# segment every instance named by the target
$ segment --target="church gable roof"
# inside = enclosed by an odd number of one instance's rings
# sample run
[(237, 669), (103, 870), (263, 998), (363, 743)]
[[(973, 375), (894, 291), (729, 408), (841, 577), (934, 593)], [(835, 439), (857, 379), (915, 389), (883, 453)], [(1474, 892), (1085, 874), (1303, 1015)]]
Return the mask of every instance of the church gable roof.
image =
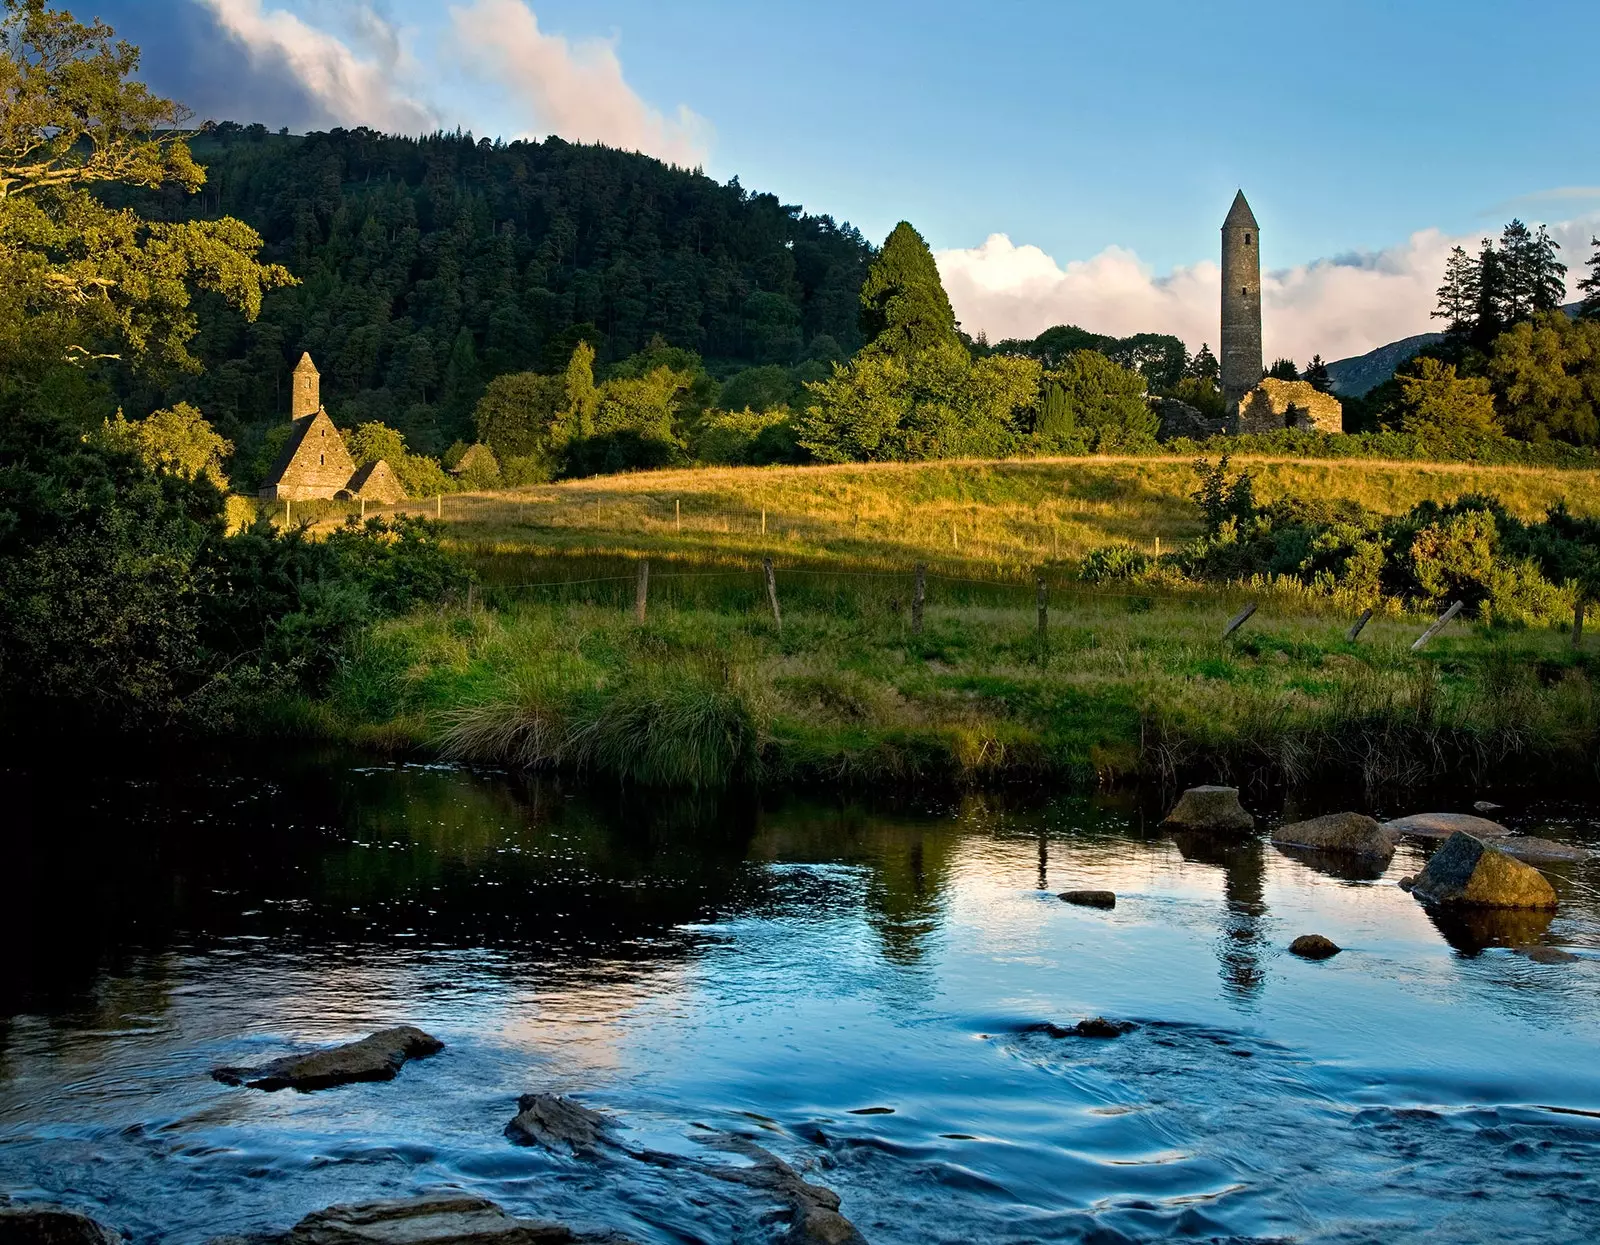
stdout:
[(297, 421), (275, 467), (264, 483), (267, 488), (282, 488), (326, 490), (324, 496), (331, 497), (345, 487), (355, 472), (355, 467), (338, 429), (324, 411)]
[(1258, 229), (1259, 227), (1251, 209), (1241, 189), (1237, 194), (1223, 225), (1223, 229), (1238, 228)]
[(398, 502), (406, 500), (405, 490), (386, 461), (381, 459), (366, 465), (357, 470), (348, 483), (347, 490), (352, 497), (376, 502)]

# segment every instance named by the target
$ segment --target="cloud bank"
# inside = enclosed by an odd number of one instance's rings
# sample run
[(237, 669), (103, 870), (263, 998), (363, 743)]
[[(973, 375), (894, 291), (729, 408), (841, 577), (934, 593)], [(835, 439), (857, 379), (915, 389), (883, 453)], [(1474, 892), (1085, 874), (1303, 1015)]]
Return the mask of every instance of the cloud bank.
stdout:
[(262, 122), (299, 131), (340, 126), (413, 134), (458, 127), (507, 138), (558, 135), (572, 141), (603, 143), (691, 166), (706, 163), (711, 127), (684, 105), (666, 114), (647, 103), (627, 81), (615, 42), (606, 39), (570, 40), (543, 30), (527, 0), (463, 0), (444, 9), (445, 35), (386, 17), (383, 0), (343, 0), (293, 12), (280, 0), (98, 0), (103, 17), (144, 50), (144, 74), (159, 91), (188, 103), (201, 117)]
[(614, 44), (602, 39), (575, 43), (540, 30), (535, 13), (521, 0), (477, 0), (468, 6), (452, 6), (450, 11), (456, 37), (465, 62), (484, 69), (509, 96), (523, 104), (529, 124), (527, 135), (555, 133), (570, 141), (594, 142), (646, 153), (690, 167), (704, 162), (709, 131), (707, 124), (681, 104), (671, 120), (646, 104), (626, 82)]
[[(1055, 324), (1076, 324), (1096, 332), (1119, 336), (1142, 332), (1172, 333), (1194, 350), (1203, 342), (1218, 350), (1220, 271), (1216, 261), (1205, 261), (1158, 276), (1131, 251), (1112, 246), (1089, 259), (1060, 263), (1036, 246), (1015, 244), (1006, 234), (994, 234), (978, 247), (940, 251), (935, 257), (957, 315), (967, 332), (985, 332), (989, 338), (1032, 337)], [(1380, 252), (1319, 260), (1293, 268), (1263, 273), (1263, 332), (1267, 361), (1284, 355), (1304, 364), (1314, 353), (1331, 360), (1362, 354), (1378, 346), (1439, 327), (1430, 317), (1450, 247), (1458, 244), (1476, 252), (1480, 237), (1451, 237), (1430, 228)], [(1550, 227), (1568, 266), (1569, 289), (1582, 272), (1592, 232), (1600, 231), (1600, 214)]]
[(438, 127), (440, 116), (429, 104), (406, 93), (397, 83), (422, 77), (405, 52), (401, 32), (366, 4), (356, 5), (350, 19), (356, 30), (364, 35), (365, 55), (328, 31), (314, 27), (287, 10), (264, 10), (261, 0), (193, 0), (211, 13), (220, 31), (242, 48), (251, 65), (268, 76), (279, 74), (290, 79), (310, 106), (312, 125), (363, 125), (386, 131), (418, 134)]

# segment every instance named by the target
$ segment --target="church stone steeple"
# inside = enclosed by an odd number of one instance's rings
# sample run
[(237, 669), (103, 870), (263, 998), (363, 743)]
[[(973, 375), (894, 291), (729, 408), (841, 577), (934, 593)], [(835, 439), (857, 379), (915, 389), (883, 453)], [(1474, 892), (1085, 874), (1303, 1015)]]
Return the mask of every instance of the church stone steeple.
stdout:
[(1223, 223), (1221, 250), (1221, 378), (1224, 400), (1231, 416), (1239, 400), (1262, 379), (1263, 367), (1259, 225), (1240, 189)]
[(305, 352), (294, 370), (292, 380), (291, 414), (294, 421), (314, 415), (321, 409), (320, 396), (320, 378), (309, 352)]

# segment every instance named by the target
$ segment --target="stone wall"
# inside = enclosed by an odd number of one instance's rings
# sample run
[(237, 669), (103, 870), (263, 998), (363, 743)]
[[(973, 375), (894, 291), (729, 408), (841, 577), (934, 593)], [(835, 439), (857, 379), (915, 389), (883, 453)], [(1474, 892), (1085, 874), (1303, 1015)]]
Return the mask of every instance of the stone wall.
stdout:
[(1265, 378), (1241, 398), (1237, 410), (1237, 433), (1260, 433), (1296, 428), (1332, 433), (1343, 433), (1342, 405), (1336, 398), (1317, 390), (1308, 382)]
[(1229, 425), (1225, 418), (1208, 416), (1197, 408), (1174, 398), (1153, 396), (1148, 399), (1148, 405), (1159, 421), (1157, 439), (1164, 442), (1183, 437), (1198, 440), (1229, 431)]

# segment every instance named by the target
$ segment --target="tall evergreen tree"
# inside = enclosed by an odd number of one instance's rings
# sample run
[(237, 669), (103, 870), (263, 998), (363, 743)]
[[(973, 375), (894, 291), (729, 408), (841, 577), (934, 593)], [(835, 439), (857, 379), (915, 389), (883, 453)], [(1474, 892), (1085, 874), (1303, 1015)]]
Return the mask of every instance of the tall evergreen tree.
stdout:
[(1215, 382), (1220, 381), (1220, 364), (1216, 357), (1209, 349), (1209, 345), (1203, 342), (1201, 348), (1190, 357), (1185, 368), (1185, 376), (1203, 379)]
[(1305, 370), (1302, 378), (1311, 384), (1319, 392), (1330, 393), (1332, 388), (1332, 381), (1326, 364), (1319, 354), (1315, 354)]
[(1504, 278), (1502, 306), (1502, 318), (1506, 326), (1530, 319), (1540, 311), (1553, 310), (1561, 306), (1565, 296), (1565, 267), (1557, 258), (1558, 245), (1542, 225), (1536, 234), (1519, 220), (1514, 219), (1503, 229), (1500, 252)]
[(1546, 226), (1540, 225), (1530, 252), (1530, 296), (1534, 313), (1557, 310), (1565, 303), (1567, 267), (1558, 260), (1559, 244), (1549, 236)]
[(1297, 366), (1291, 359), (1279, 357), (1268, 370), (1267, 376), (1276, 379), (1288, 381), (1295, 381), (1301, 379)]
[(1578, 283), (1576, 287), (1586, 295), (1580, 306), (1580, 317), (1586, 319), (1600, 318), (1600, 237), (1591, 237), (1593, 252), (1586, 264), (1590, 274)]
[(909, 223), (902, 221), (894, 228), (868, 272), (860, 294), (860, 329), (873, 349), (902, 357), (915, 355), (941, 343), (959, 343), (956, 321), (931, 252), (923, 238)]
[(1496, 250), (1492, 239), (1485, 239), (1477, 262), (1476, 305), (1473, 313), (1471, 343), (1481, 349), (1486, 349), (1507, 325), (1506, 273), (1501, 254)]
[(1475, 321), (1479, 295), (1479, 265), (1461, 246), (1455, 246), (1451, 251), (1446, 264), (1444, 283), (1437, 290), (1438, 305), (1431, 317), (1445, 320), (1447, 336), (1463, 339), (1470, 334)]

